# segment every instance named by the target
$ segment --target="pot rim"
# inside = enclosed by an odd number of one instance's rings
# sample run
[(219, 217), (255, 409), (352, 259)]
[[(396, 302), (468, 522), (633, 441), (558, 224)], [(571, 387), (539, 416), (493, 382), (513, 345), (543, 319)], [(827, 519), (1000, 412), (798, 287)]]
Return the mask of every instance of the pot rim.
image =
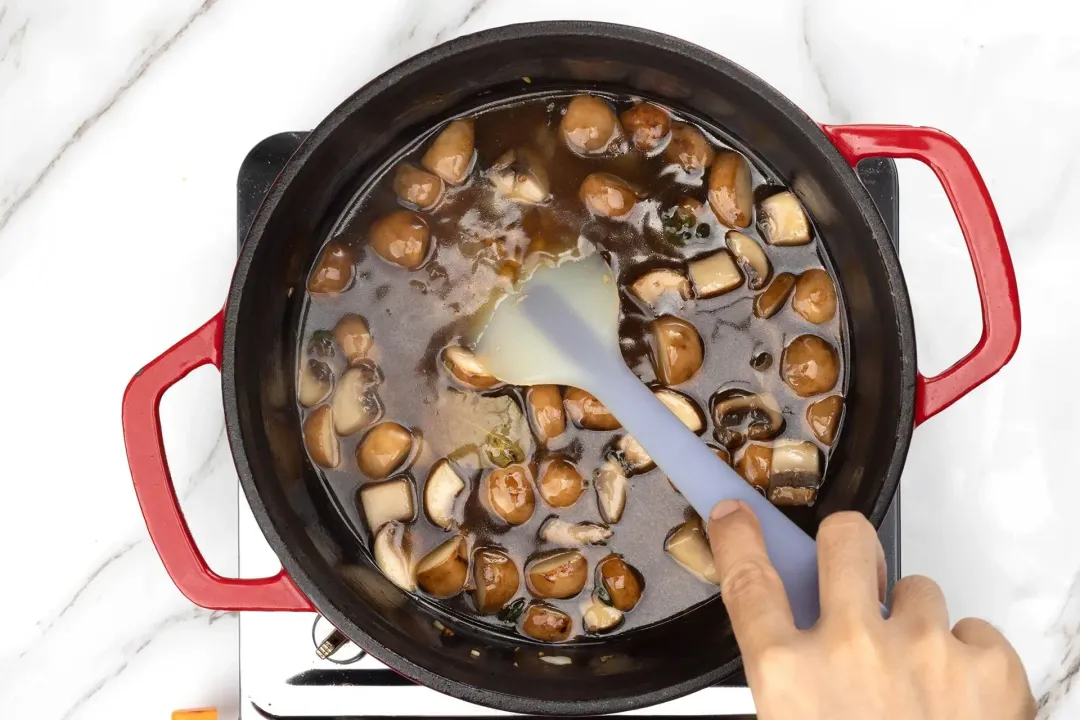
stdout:
[(308, 559), (298, 556), (296, 548), (286, 545), (255, 486), (240, 427), (237, 397), (235, 340), (240, 300), (248, 283), (249, 271), (261, 237), (280, 200), (303, 164), (355, 109), (366, 104), (401, 79), (455, 55), (509, 40), (548, 36), (610, 39), (641, 44), (678, 54), (730, 76), (751, 87), (795, 124), (832, 168), (862, 211), (890, 281), (901, 346), (912, 350), (900, 358), (900, 406), (895, 452), (869, 520), (879, 527), (896, 492), (914, 428), (916, 369), (914, 322), (897, 252), (889, 240), (889, 234), (870, 196), (852, 168), (814, 120), (770, 84), (734, 62), (694, 43), (646, 29), (612, 23), (588, 21), (545, 21), (500, 26), (456, 38), (414, 55), (365, 84), (337, 107), (311, 131), (282, 170), (255, 215), (238, 258), (225, 305), (221, 371), (226, 430), (241, 486), (261, 529), (286, 572), (323, 616), (370, 654), (400, 674), (426, 686), (476, 704), (524, 714), (593, 715), (627, 711), (669, 701), (714, 684), (742, 669), (741, 657), (678, 684), (645, 693), (591, 700), (552, 700), (501, 693), (450, 680), (423, 667), (378, 642), (342, 612), (327, 597), (304, 569)]

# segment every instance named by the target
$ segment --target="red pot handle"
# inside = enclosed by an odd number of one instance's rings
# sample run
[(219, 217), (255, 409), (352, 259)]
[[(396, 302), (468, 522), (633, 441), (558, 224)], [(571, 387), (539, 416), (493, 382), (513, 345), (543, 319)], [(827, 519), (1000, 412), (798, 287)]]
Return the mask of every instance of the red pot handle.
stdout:
[(967, 355), (938, 375), (928, 378), (919, 373), (916, 396), (915, 423), (920, 424), (948, 407), (999, 371), (1014, 354), (1020, 338), (1020, 307), (1014, 271), (1001, 224), (985, 183), (968, 152), (953, 137), (933, 128), (885, 125), (856, 125), (836, 126), (822, 125), (822, 130), (852, 166), (868, 157), (886, 157), (918, 160), (932, 169), (944, 188), (960, 226), (971, 257), (981, 302), (983, 329), (979, 342)]
[(131, 380), (125, 392), (122, 411), (125, 443), (131, 475), (148, 531), (168, 573), (179, 590), (195, 604), (209, 609), (234, 611), (247, 610), (310, 611), (314, 608), (283, 570), (273, 577), (254, 579), (223, 578), (210, 568), (197, 547), (181, 510), (166, 460), (160, 425), (159, 404), (165, 391), (198, 367), (209, 363), (220, 369), (223, 314), (218, 314), (139, 371)]

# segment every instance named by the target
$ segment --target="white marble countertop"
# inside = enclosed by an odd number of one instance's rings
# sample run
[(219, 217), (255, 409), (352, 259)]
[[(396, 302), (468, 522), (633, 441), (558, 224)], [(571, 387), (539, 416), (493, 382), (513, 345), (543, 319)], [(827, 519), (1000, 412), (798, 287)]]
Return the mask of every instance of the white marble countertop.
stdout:
[[(5, 549), (0, 595), (0, 716), (46, 720), (163, 719), (175, 708), (214, 705), (229, 719), (238, 714), (236, 617), (196, 609), (172, 587), (149, 543), (130, 484), (120, 429), (120, 396), (131, 374), (222, 306), (234, 259), (234, 183), (239, 162), (255, 141), (280, 130), (309, 128), (354, 89), (408, 55), (465, 32), (516, 21), (565, 18), (617, 20), (675, 34), (724, 54), (764, 77), (819, 120), (936, 125), (960, 138), (980, 165), (999, 209), (1016, 265), (1025, 321), (1019, 352), (1003, 373), (917, 432), (903, 480), (903, 571), (932, 575), (944, 587), (954, 618), (980, 614), (1001, 627), (1023, 655), (1045, 718), (1079, 717), (1080, 621), (1080, 480), (1066, 459), (1079, 434), (1069, 353), (1077, 351), (1070, 282), (1049, 280), (1047, 265), (1063, 272), (1080, 265), (1080, 244), (1066, 208), (1080, 202), (1080, 6), (1067, 0), (983, 1), (772, 0), (758, 3), (465, 0), (358, 2), (323, 0), (0, 0), (0, 323), (4, 339), (0, 376), (7, 378), (0, 432), (0, 545)], [(944, 197), (929, 171), (906, 161), (901, 164), (901, 254), (914, 305), (922, 370), (939, 370), (964, 354), (979, 336), (978, 303), (967, 254)], [(218, 375), (204, 368), (167, 395), (163, 408), (165, 439), (183, 503), (198, 540), (215, 568), (227, 575), (236, 565), (236, 486), (223, 428)]]

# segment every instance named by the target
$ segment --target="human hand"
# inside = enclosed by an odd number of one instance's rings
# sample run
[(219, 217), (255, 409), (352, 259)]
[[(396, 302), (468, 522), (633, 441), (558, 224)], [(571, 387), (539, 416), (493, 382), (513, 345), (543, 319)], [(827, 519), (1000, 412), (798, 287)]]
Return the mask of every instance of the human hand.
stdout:
[(922, 575), (905, 577), (894, 586), (889, 619), (880, 617), (886, 584), (884, 553), (872, 525), (859, 513), (839, 512), (823, 520), (817, 535), (821, 617), (809, 631), (796, 629), (781, 580), (768, 558), (758, 521), (746, 503), (728, 500), (718, 504), (710, 517), (709, 534), (721, 583), (721, 596), (729, 613), (759, 717), (763, 720), (956, 720), (1025, 720), (1035, 717), (1035, 703), (1019, 656), (1000, 632), (983, 620), (967, 618), (950, 628), (944, 596), (936, 583)]

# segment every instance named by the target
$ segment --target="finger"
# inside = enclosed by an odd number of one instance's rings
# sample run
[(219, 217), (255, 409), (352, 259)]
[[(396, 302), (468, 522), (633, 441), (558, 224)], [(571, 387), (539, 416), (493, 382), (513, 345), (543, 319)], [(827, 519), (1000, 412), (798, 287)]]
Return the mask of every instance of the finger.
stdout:
[(930, 578), (919, 575), (911, 575), (903, 578), (895, 585), (892, 593), (890, 619), (895, 619), (913, 626), (946, 629), (949, 624), (948, 611), (944, 596), (939, 586)]
[(873, 526), (861, 514), (853, 512), (840, 512), (829, 516), (822, 522), (817, 535), (819, 576), (822, 618), (880, 616), (880, 600), (885, 569), (884, 553)]
[(796, 631), (792, 614), (781, 579), (769, 559), (759, 524), (751, 509), (744, 502), (729, 500), (717, 504), (710, 517), (709, 537), (714, 554), (721, 595), (729, 614), (738, 644), (749, 662), (766, 648), (785, 639)]
[(999, 708), (1002, 712), (1001, 717), (1018, 718), (1031, 718), (1035, 716), (1036, 704), (1021, 660), (1018, 654), (1002, 633), (987, 622), (976, 618), (964, 618), (952, 628), (952, 633), (960, 642), (977, 651), (978, 662), (986, 681), (1000, 693)]
[(952, 634), (962, 642), (968, 645), (984, 648), (996, 648), (1005, 647), (1011, 651), (1012, 647), (1002, 633), (984, 620), (976, 618), (963, 618), (953, 627)]

